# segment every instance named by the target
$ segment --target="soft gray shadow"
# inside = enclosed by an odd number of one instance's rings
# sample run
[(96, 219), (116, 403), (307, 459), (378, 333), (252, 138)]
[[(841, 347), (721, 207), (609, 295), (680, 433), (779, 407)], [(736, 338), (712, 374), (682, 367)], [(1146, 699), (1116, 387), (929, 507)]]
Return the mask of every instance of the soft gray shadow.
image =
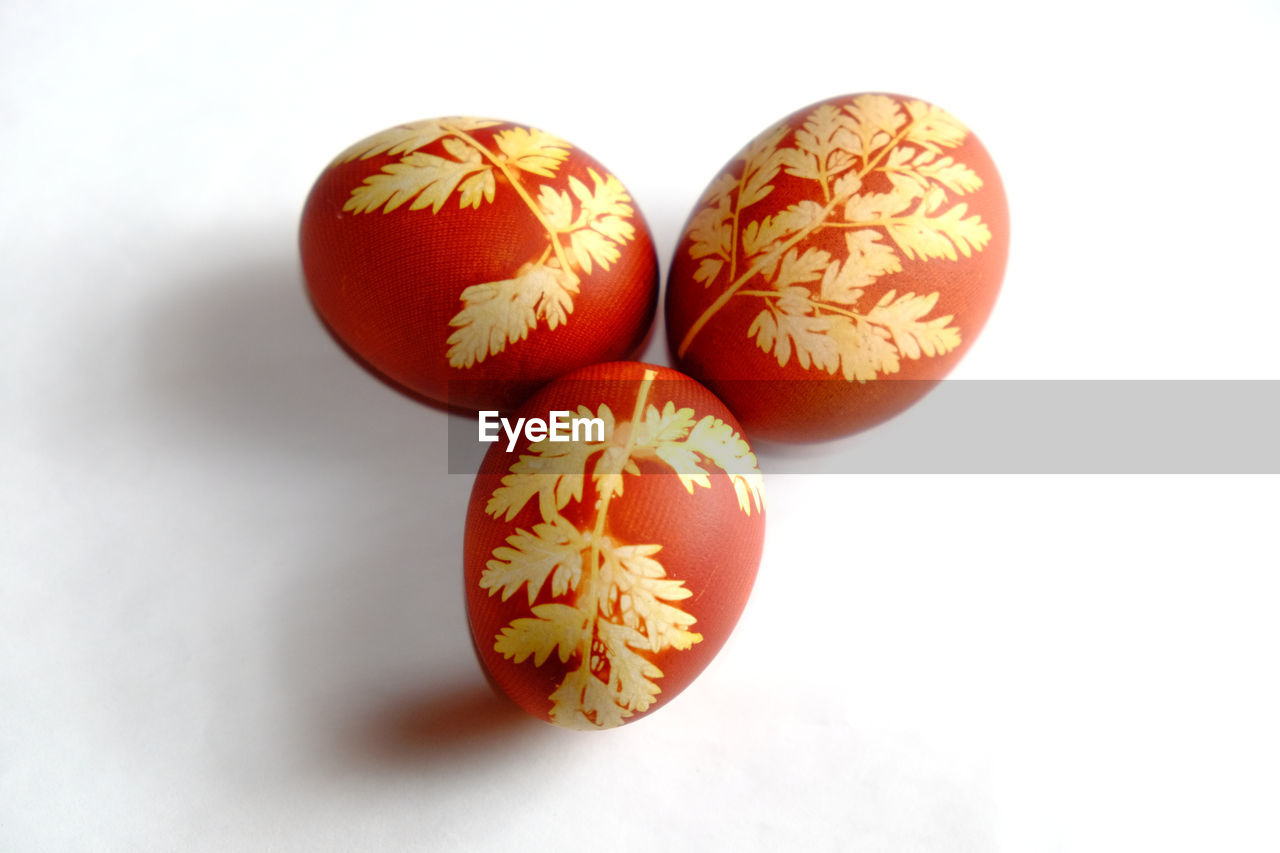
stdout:
[[(307, 297), (298, 261), (290, 245), (259, 249), (200, 270), (192, 279), (174, 282), (169, 302), (159, 305), (144, 336), (141, 362), (148, 389), (172, 416), (199, 433), (208, 428), (219, 439), (279, 453), (313, 456), (316, 449), (329, 449), (378, 418), (377, 410), (413, 402), (422, 412), (421, 424), (434, 424), (428, 414), (447, 410), (399, 388), (348, 354), (317, 318)], [(388, 390), (400, 400), (388, 399)]]
[(428, 766), (450, 765), (462, 760), (509, 755), (513, 745), (537, 739), (546, 724), (533, 719), (505, 697), (483, 684), (466, 683), (434, 689), (388, 701), (378, 713), (369, 716), (363, 727), (355, 729), (346, 744), (353, 762), (377, 765)]
[[(539, 726), (488, 689), (471, 650), (461, 578), (462, 533), (472, 478), (447, 474), (447, 423), (454, 415), (398, 392), (352, 361), (320, 323), (307, 298), (293, 244), (250, 237), (218, 244), (242, 246), (241, 252), (174, 282), (170, 298), (156, 306), (141, 329), (139, 379), (147, 411), (164, 420), (163, 434), (181, 436), (183, 453), (200, 455), (202, 471), (224, 465), (236, 497), (286, 521), (237, 553), (255, 552), (253, 574), (238, 566), (221, 583), (250, 583), (258, 599), (210, 617), (215, 624), (240, 625), (267, 638), (268, 647), (248, 660), (219, 663), (217, 677), (254, 695), (214, 697), (240, 703), (235, 727), (251, 727), (255, 708), (292, 737), (321, 764), (401, 762), (405, 755), (457, 754), (471, 750), (496, 755), (491, 737), (507, 744)], [(262, 672), (227, 675), (236, 666)], [(231, 742), (224, 749), (250, 749)]]

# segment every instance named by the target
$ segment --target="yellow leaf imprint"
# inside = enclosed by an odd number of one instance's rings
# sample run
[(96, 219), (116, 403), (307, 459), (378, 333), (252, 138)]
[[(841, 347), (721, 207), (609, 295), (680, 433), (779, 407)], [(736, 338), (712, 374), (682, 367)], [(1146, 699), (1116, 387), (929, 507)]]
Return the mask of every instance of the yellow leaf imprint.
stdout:
[[(537, 442), (511, 466), (485, 507), (488, 515), (509, 520), (535, 499), (543, 521), (529, 530), (519, 529), (494, 551), (479, 581), (480, 588), (507, 600), (524, 587), (532, 616), (514, 619), (494, 637), (494, 650), (517, 665), (531, 659), (536, 667), (553, 657), (573, 667), (549, 697), (551, 719), (563, 726), (586, 729), (610, 728), (653, 706), (661, 692), (656, 680), (664, 675), (648, 656), (668, 649), (687, 650), (703, 638), (691, 628), (697, 620), (679, 604), (693, 595), (682, 580), (670, 578), (659, 559), (662, 544), (619, 542), (610, 529), (608, 515), (613, 499), (623, 499), (625, 477), (641, 474), (635, 460), (656, 460), (672, 469), (688, 492), (712, 486), (708, 468), (716, 468), (730, 477), (741, 511), (748, 515), (764, 510), (763, 482), (755, 459), (744, 439), (726, 423), (710, 415), (699, 419), (692, 408), (647, 403), (656, 371), (645, 370), (630, 419), (616, 422), (606, 405), (594, 412), (580, 405), (572, 418), (601, 417), (607, 424), (603, 441)], [(560, 513), (570, 502), (583, 503), (588, 475), (594, 488), (594, 516), (581, 531)], [(557, 601), (537, 603), (548, 594)]]
[[(734, 296), (765, 301), (746, 333), (783, 367), (794, 357), (800, 367), (841, 374), (846, 380), (864, 382), (900, 370), (900, 359), (940, 356), (960, 346), (961, 336), (950, 315), (926, 319), (941, 294), (898, 294), (891, 290), (872, 306), (861, 306), (866, 289), (884, 276), (902, 271), (901, 256), (909, 260), (957, 260), (983, 250), (992, 238), (988, 226), (963, 203), (947, 206), (950, 198), (978, 190), (983, 181), (972, 169), (942, 151), (960, 145), (969, 132), (947, 112), (921, 101), (900, 102), (885, 95), (857, 95), (844, 105), (820, 104), (793, 134), (777, 126), (753, 142), (740, 156), (741, 174), (726, 173), (717, 178), (691, 220), (689, 258), (701, 261), (692, 278), (711, 288), (727, 273), (723, 289), (687, 331), (677, 350), (682, 357), (707, 322)], [(803, 201), (757, 220), (748, 221), (747, 209), (767, 197), (779, 172), (820, 184), (822, 202)], [(841, 259), (805, 242), (818, 231), (830, 228), (846, 229), (846, 255)], [(866, 177), (877, 172), (887, 177), (891, 192), (863, 192)]]
[[(391, 212), (407, 204), (409, 210), (438, 212), (456, 194), (459, 208), (476, 210), (495, 199), (500, 173), (547, 235), (546, 248), (513, 271), (512, 278), (472, 285), (460, 294), (461, 308), (450, 321), (447, 357), (452, 368), (467, 369), (523, 340), (544, 321), (550, 331), (568, 322), (581, 279), (598, 267), (606, 270), (621, 258), (621, 247), (635, 237), (631, 199), (615, 176), (588, 169), (591, 186), (573, 176), (569, 180), (570, 193), (532, 179), (553, 178), (572, 150), (568, 143), (537, 129), (514, 127), (495, 134), (490, 148), (470, 133), (500, 123), (488, 119), (446, 118), (401, 125), (365, 139), (340, 154), (332, 165), (384, 154), (401, 156), (353, 189), (343, 209), (353, 213)], [(419, 150), (438, 141), (444, 149), (445, 156)]]

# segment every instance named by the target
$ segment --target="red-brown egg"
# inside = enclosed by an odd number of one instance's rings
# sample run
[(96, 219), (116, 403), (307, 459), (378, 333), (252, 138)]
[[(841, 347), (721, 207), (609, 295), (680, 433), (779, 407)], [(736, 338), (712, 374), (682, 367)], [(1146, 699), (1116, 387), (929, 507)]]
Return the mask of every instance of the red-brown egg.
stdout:
[[(704, 386), (668, 368), (624, 362), (590, 366), (557, 379), (537, 393), (502, 425), (486, 422), (498, 438), (487, 452), (475, 482), (466, 522), (464, 572), (469, 621), (477, 654), (493, 682), (529, 713), (565, 727), (591, 729), (615, 727), (664, 706), (702, 671), (725, 642), (743, 610), (755, 578), (763, 544), (764, 504), (762, 480), (755, 458), (732, 415)], [(544, 422), (528, 436), (529, 419)]]
[(626, 188), (598, 162), (565, 141), (539, 130), (496, 120), (456, 117), (426, 120), (394, 127), (360, 141), (337, 156), (314, 183), (303, 212), (299, 237), (303, 267), (312, 301), (323, 320), (358, 357), (402, 386), (441, 402), (469, 408), (511, 407), (549, 379), (582, 365), (628, 357), (644, 342), (657, 304), (657, 263), (648, 228)]
[(782, 440), (817, 440), (847, 434), (880, 422), (912, 404), (948, 373), (975, 339), (991, 311), (1003, 277), (1009, 238), (1008, 208), (996, 168), (979, 140), (953, 116), (925, 101), (889, 94), (856, 94), (812, 104), (773, 125), (743, 148), (709, 185), (687, 223), (672, 263), (666, 303), (667, 334), (679, 368), (714, 390), (753, 436)]

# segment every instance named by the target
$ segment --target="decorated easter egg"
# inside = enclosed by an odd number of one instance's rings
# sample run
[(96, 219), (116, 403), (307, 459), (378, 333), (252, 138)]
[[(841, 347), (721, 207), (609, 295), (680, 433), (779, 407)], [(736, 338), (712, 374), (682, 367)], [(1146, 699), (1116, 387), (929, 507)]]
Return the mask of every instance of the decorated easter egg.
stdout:
[(643, 343), (657, 304), (657, 261), (648, 229), (627, 189), (604, 166), (567, 142), (540, 130), (495, 120), (456, 117), (420, 121), (394, 127), (360, 141), (337, 156), (317, 179), (304, 206), (300, 230), (302, 264), (311, 299), (322, 320), (357, 357), (398, 384), (442, 403), (469, 408), (510, 408), (552, 377), (587, 364), (628, 357)]
[(748, 143), (709, 184), (687, 223), (671, 266), (666, 305), (667, 334), (678, 368), (704, 383), (731, 408), (752, 436), (781, 440), (819, 440), (847, 434), (880, 422), (912, 404), (948, 373), (975, 339), (991, 311), (1002, 280), (1008, 250), (1009, 222), (1004, 191), (992, 160), (974, 134), (949, 113), (921, 100), (889, 94), (856, 94), (816, 103), (788, 116)]
[(507, 418), (480, 412), (477, 435), (496, 435), (476, 478), (466, 521), (464, 553), (468, 614), (475, 649), (492, 682), (532, 715), (569, 728), (602, 729), (632, 721), (666, 704), (702, 671), (725, 642), (743, 610), (755, 578), (763, 544), (764, 512), (763, 484), (756, 459), (733, 416), (704, 386), (670, 369), (625, 361), (587, 367), (554, 380)]

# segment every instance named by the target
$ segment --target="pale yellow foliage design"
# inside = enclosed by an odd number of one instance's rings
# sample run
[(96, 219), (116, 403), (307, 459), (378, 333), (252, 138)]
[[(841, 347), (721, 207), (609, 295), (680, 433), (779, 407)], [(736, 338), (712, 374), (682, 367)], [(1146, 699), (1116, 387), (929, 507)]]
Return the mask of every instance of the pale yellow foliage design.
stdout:
[[(711, 486), (713, 469), (733, 485), (740, 510), (748, 515), (764, 509), (763, 483), (755, 458), (744, 439), (728, 424), (712, 416), (698, 417), (692, 408), (647, 403), (655, 372), (645, 371), (630, 420), (616, 421), (608, 406), (579, 407), (571, 420), (599, 418), (605, 423), (604, 441), (536, 442), (513, 464), (485, 506), (489, 516), (509, 521), (533, 501), (542, 520), (529, 530), (519, 529), (492, 552), (478, 586), (505, 601), (524, 591), (532, 615), (513, 620), (495, 637), (494, 650), (518, 665), (530, 659), (538, 667), (553, 657), (572, 668), (549, 697), (551, 719), (563, 726), (588, 729), (613, 727), (653, 705), (661, 691), (656, 681), (663, 675), (650, 656), (668, 649), (687, 650), (703, 638), (692, 629), (697, 620), (680, 605), (693, 594), (681, 580), (670, 578), (661, 562), (662, 544), (621, 542), (611, 531), (607, 516), (614, 500), (624, 499), (626, 479), (640, 474), (639, 461), (654, 460), (673, 470), (688, 493)], [(561, 515), (566, 506), (590, 500), (595, 514), (581, 530)]]
[[(783, 367), (794, 359), (801, 366), (862, 382), (899, 371), (901, 360), (942, 355), (958, 347), (962, 339), (951, 315), (929, 316), (939, 301), (939, 293), (920, 294), (889, 291), (873, 302), (864, 295), (881, 277), (902, 271), (902, 260), (956, 260), (981, 251), (992, 239), (987, 225), (954, 198), (980, 189), (983, 180), (969, 167), (943, 152), (962, 144), (968, 131), (946, 112), (924, 102), (871, 94), (855, 96), (843, 105), (823, 104), (812, 111), (793, 135), (781, 125), (760, 136), (739, 157), (740, 166), (721, 175), (706, 192), (689, 228), (691, 259), (699, 261), (693, 280), (724, 289), (689, 329), (677, 351), (683, 356), (705, 323), (733, 297), (756, 298), (765, 303), (746, 333)], [(805, 200), (755, 220), (747, 209), (769, 196), (780, 173), (817, 183), (822, 201)], [(846, 252), (842, 258), (809, 243), (809, 238), (825, 229), (843, 229)], [(874, 193), (863, 186), (872, 173), (882, 174), (892, 189)]]
[[(343, 209), (352, 213), (389, 213), (400, 208), (437, 213), (455, 196), (460, 209), (477, 209), (494, 200), (501, 174), (547, 235), (546, 248), (511, 272), (511, 278), (469, 286), (459, 295), (463, 306), (451, 320), (447, 356), (452, 367), (467, 369), (525, 339), (542, 321), (552, 331), (569, 320), (582, 276), (598, 268), (606, 270), (621, 257), (620, 248), (634, 237), (633, 209), (629, 195), (615, 176), (588, 169), (589, 184), (570, 176), (568, 192), (534, 180), (554, 178), (572, 150), (569, 144), (538, 129), (515, 127), (494, 134), (491, 145), (480, 142), (471, 132), (500, 124), (492, 120), (458, 117), (424, 121), (398, 126), (365, 139), (340, 154), (333, 165), (385, 154), (400, 157), (353, 189)], [(444, 155), (419, 150), (439, 141)]]

